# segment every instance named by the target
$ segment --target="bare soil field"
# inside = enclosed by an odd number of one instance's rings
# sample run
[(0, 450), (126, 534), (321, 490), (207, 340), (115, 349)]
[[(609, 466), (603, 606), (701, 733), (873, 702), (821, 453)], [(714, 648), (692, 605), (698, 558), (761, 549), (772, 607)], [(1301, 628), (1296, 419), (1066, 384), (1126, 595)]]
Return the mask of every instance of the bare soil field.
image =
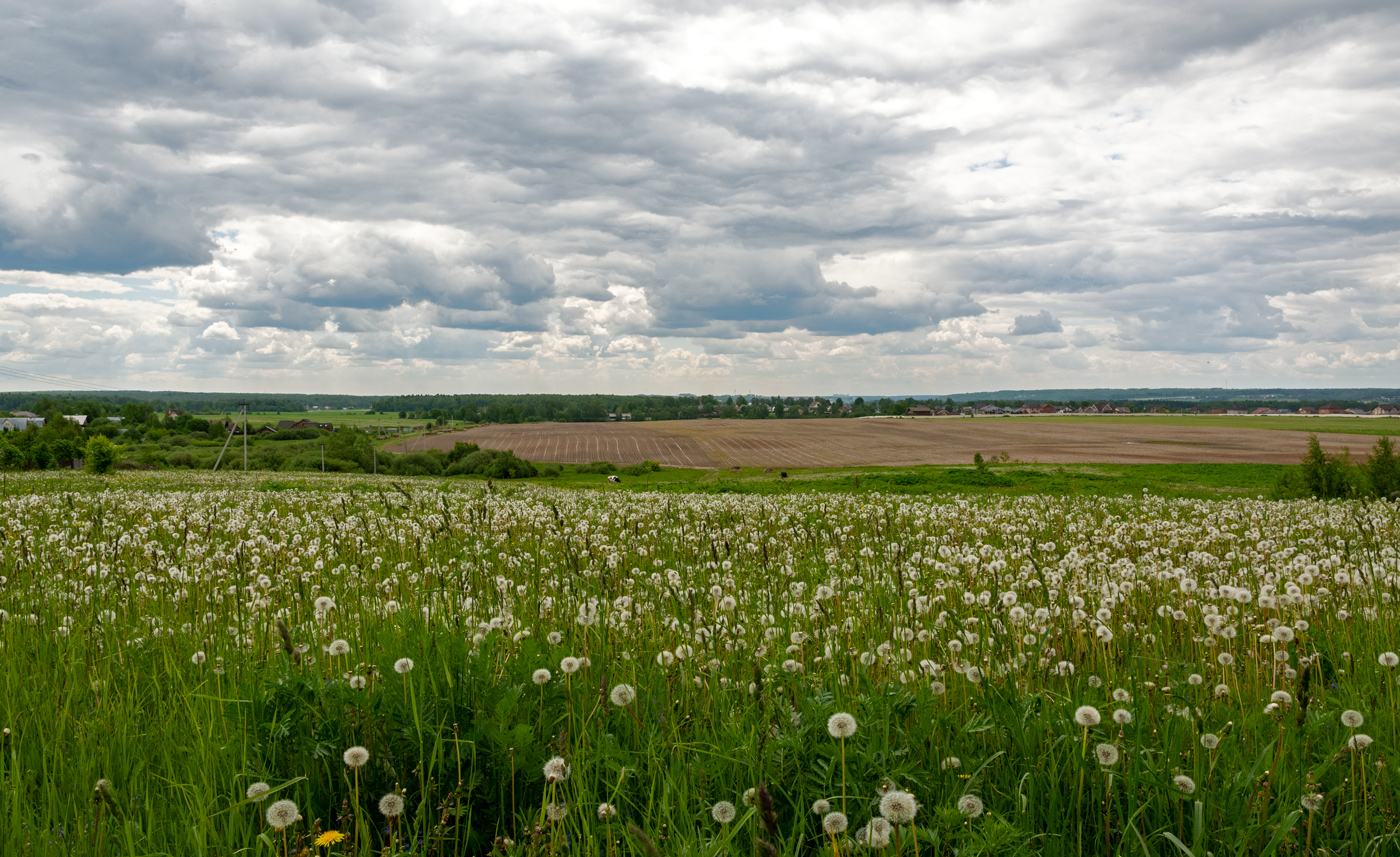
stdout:
[[(608, 461), (621, 466), (652, 459), (666, 466), (691, 468), (750, 467), (801, 468), (875, 465), (968, 464), (977, 452), (990, 459), (1004, 454), (1025, 463), (1095, 463), (1118, 464), (1185, 463), (1297, 463), (1307, 448), (1306, 434), (1262, 429), (1044, 422), (1025, 419), (982, 418), (915, 420), (861, 419), (795, 420), (709, 420), (632, 423), (560, 423), (486, 426), (404, 441), (389, 448), (396, 452), (451, 448), (458, 441), (473, 442), (484, 448), (513, 450), (520, 457), (534, 461), (573, 463)], [(1371, 445), (1355, 435), (1320, 434), (1320, 442), (1330, 453), (1350, 445), (1354, 455), (1364, 453)]]

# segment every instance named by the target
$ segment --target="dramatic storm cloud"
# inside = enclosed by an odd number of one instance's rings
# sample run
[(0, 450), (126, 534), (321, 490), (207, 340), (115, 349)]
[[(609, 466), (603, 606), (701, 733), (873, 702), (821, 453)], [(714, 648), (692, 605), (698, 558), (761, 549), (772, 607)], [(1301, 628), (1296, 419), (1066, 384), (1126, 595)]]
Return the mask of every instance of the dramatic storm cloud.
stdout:
[(1005, 386), (1394, 384), (1400, 364), (1400, 10), (1393, 2), (1184, 2), (772, 3), (455, 3), (424, 0), (131, 0), (0, 3), (0, 364), (121, 387), (348, 391), (951, 391)]

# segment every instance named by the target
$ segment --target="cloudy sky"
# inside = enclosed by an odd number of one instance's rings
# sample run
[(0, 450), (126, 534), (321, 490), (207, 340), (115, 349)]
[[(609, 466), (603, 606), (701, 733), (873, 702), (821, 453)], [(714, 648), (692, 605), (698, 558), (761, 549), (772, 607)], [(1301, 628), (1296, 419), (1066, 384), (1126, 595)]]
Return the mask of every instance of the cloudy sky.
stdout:
[[(933, 392), (1069, 386), (1400, 385), (1400, 11), (1394, 0), (1072, 0), (894, 3), (436, 2), (432, 0), (22, 0), (0, 0), (0, 366), (122, 388), (331, 392)], [(3, 389), (34, 389), (35, 383), (0, 376)]]

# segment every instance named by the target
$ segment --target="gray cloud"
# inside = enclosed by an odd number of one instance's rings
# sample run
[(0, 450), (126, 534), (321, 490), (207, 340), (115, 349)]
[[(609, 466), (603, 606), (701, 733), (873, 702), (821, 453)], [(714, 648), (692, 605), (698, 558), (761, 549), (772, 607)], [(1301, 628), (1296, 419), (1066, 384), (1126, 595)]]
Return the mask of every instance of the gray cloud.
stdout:
[[(253, 0), (213, 5), (137, 0), (0, 3), (0, 259), (0, 270), (31, 272), (0, 285), (0, 341), (102, 371), (130, 360), (195, 375), (215, 344), (252, 363), (369, 366), (529, 359), (582, 368), (592, 356), (713, 352), (735, 364), (676, 357), (677, 372), (763, 371), (762, 354), (799, 354), (810, 377), (856, 372), (850, 354), (895, 355), (918, 366), (913, 342), (934, 341), (1030, 385), (1076, 367), (1135, 378), (1153, 355), (1178, 355), (1185, 373), (1194, 354), (1254, 356), (1280, 379), (1320, 367), (1337, 348), (1386, 355), (1394, 316), (1393, 250), (1400, 227), (1400, 120), (1390, 108), (1400, 88), (1400, 11), (1390, 2), (1163, 3), (847, 5), (793, 2), (741, 9), (722, 3), (576, 7), (480, 4), (467, 17), (434, 0)], [(47, 339), (32, 289), (76, 290), (79, 279), (40, 278), (32, 272), (146, 274), (165, 286), (68, 307), (87, 359)], [(1355, 355), (1345, 364), (1359, 381), (1398, 367)], [(150, 311), (163, 327), (123, 339)], [(239, 339), (200, 337), (217, 322), (238, 331)]]
[(1012, 331), (1012, 335), (1023, 336), (1050, 333), (1059, 333), (1063, 331), (1063, 325), (1047, 310), (1042, 310), (1034, 315), (1019, 315), (1015, 317)]

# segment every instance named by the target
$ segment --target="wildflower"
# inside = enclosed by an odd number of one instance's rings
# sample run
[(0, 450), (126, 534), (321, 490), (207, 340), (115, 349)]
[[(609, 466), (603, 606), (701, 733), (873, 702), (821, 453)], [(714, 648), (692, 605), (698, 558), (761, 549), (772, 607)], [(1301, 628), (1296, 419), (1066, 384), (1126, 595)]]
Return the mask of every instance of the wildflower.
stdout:
[(1314, 792), (1303, 795), (1300, 800), (1300, 804), (1302, 808), (1309, 812), (1317, 812), (1322, 808), (1325, 802), (1325, 798), (1322, 794)]
[(1354, 729), (1363, 725), (1364, 721), (1363, 715), (1359, 712), (1354, 710), (1346, 710), (1341, 715), (1341, 721), (1343, 725), (1349, 728)]
[(368, 750), (361, 746), (354, 746), (343, 752), (343, 760), (346, 765), (352, 769), (364, 766), (367, 762), (370, 755)]
[(832, 836), (845, 831), (848, 827), (848, 819), (846, 815), (838, 811), (833, 811), (825, 815), (822, 820), (822, 825), (823, 829), (827, 834)]
[(854, 735), (857, 729), (857, 725), (854, 717), (848, 713), (840, 712), (829, 717), (827, 724), (827, 730), (831, 736), (840, 739), (848, 738)]
[(1080, 725), (1086, 728), (1098, 725), (1101, 721), (1101, 716), (1099, 711), (1092, 706), (1084, 705), (1075, 710), (1074, 717), (1075, 721)]
[(397, 660), (394, 664), (394, 671), (402, 675), (405, 675), (414, 668), (414, 663), (412, 659), (405, 657)]
[(1131, 701), (1131, 694), (1125, 689), (1119, 688), (1112, 691), (1112, 696), (1115, 701), (1122, 703), (1126, 703)]
[(1206, 733), (1201, 736), (1200, 742), (1203, 747), (1208, 750), (1214, 750), (1218, 747), (1220, 740), (1218, 736), (1212, 733)]
[(338, 831), (332, 830), (328, 830), (319, 835), (313, 842), (318, 847), (329, 847), (339, 843), (345, 839), (345, 835)]
[(1095, 755), (1099, 764), (1106, 767), (1114, 765), (1119, 761), (1119, 750), (1114, 744), (1100, 743), (1095, 747)]
[(878, 817), (872, 820), (867, 830), (868, 846), (873, 849), (883, 849), (889, 846), (892, 829), (892, 824), (884, 818)]
[(962, 764), (960, 759), (954, 756), (950, 756), (943, 759), (941, 763), (941, 769), (944, 770), (956, 769), (960, 768)]
[(935, 696), (943, 696), (946, 692), (946, 686), (940, 681), (932, 681), (929, 686), (930, 693)]
[(349, 686), (353, 689), (363, 689), (366, 687), (367, 681), (364, 676), (357, 675), (351, 677), (349, 680)]
[(714, 820), (722, 824), (727, 824), (731, 822), (735, 819), (737, 812), (736, 807), (731, 802), (725, 801), (720, 801), (713, 805), (711, 810), (711, 814)]
[(1363, 751), (1373, 743), (1373, 739), (1369, 736), (1361, 733), (1357, 733), (1350, 738), (1347, 744), (1347, 748), (1354, 751)]
[(275, 802), (268, 807), (266, 814), (266, 818), (269, 825), (275, 829), (280, 830), (286, 829), (296, 822), (299, 816), (299, 809), (292, 800), (283, 799)]
[(271, 790), (268, 784), (264, 782), (256, 782), (248, 786), (245, 794), (247, 799), (253, 801), (260, 802), (265, 799), (266, 794)]
[(570, 656), (565, 656), (560, 663), (560, 671), (567, 675), (577, 672), (581, 665), (578, 658)]
[(1281, 706), (1286, 706), (1292, 702), (1292, 697), (1287, 691), (1279, 690), (1272, 693), (1270, 698), (1270, 702)]
[(552, 676), (549, 670), (544, 668), (536, 669), (532, 676), (532, 681), (538, 685), (543, 685), (549, 682)]
[(754, 807), (757, 799), (757, 789), (752, 787), (744, 791), (741, 797), (742, 804), (747, 807)]
[(335, 608), (335, 602), (329, 597), (324, 595), (315, 599), (313, 603), (316, 611), (321, 613), (325, 613)]
[(612, 690), (610, 694), (610, 700), (615, 706), (624, 707), (631, 704), (635, 700), (636, 694), (635, 689), (631, 686), (627, 684), (618, 684)]
[(206, 660), (206, 654), (202, 651), (196, 651), (191, 657), (191, 662), (196, 665), (202, 665)]
[(1394, 652), (1385, 652), (1379, 656), (1378, 661), (1381, 666), (1389, 668), (1394, 668), (1400, 664), (1400, 655)]
[(814, 814), (820, 816), (826, 815), (831, 809), (830, 803), (824, 799), (817, 799), (812, 805), (811, 809)]
[(404, 812), (405, 804), (403, 797), (395, 793), (387, 793), (381, 797), (378, 803), (378, 808), (381, 814), (387, 818), (392, 818), (400, 816)]
[(1230, 689), (1228, 685), (1222, 683), (1215, 686), (1214, 691), (1214, 695), (1218, 698), (1225, 697), (1230, 695)]
[(343, 656), (350, 652), (350, 644), (345, 639), (336, 639), (326, 649), (327, 654), (333, 657)]
[(567, 805), (562, 803), (551, 803), (546, 808), (546, 818), (550, 821), (560, 821), (567, 817), (568, 811)]
[(550, 783), (561, 782), (567, 780), (571, 772), (571, 768), (566, 761), (562, 757), (556, 756), (548, 760), (543, 767), (543, 771), (546, 781)]
[(600, 820), (604, 821), (608, 821), (616, 818), (618, 813), (616, 808), (613, 805), (606, 803), (600, 803), (597, 809), (597, 815)]
[(1132, 712), (1121, 708), (1114, 711), (1112, 715), (1112, 719), (1116, 724), (1123, 725), (1130, 724), (1133, 720), (1133, 716)]
[(983, 814), (985, 808), (982, 800), (978, 797), (974, 795), (968, 794), (961, 797), (957, 802), (957, 809), (963, 814), (971, 818), (976, 818)]
[(1193, 779), (1185, 775), (1176, 775), (1173, 779), (1173, 783), (1180, 792), (1187, 795), (1193, 794), (1196, 789), (1196, 784)]
[(906, 792), (898, 790), (892, 790), (884, 795), (880, 801), (879, 806), (880, 814), (891, 823), (897, 825), (912, 822), (918, 810), (918, 804), (912, 795)]

